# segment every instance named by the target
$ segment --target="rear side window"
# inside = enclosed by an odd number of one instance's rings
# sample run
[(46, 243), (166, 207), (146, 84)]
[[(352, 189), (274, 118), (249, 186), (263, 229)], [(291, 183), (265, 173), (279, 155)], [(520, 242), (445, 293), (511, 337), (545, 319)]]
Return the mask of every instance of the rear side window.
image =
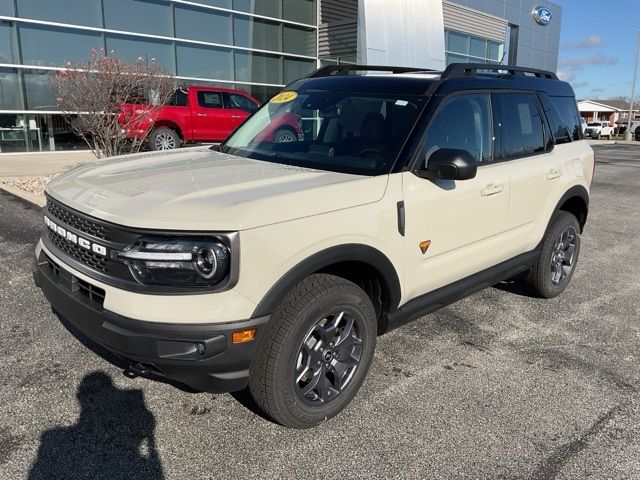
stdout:
[(555, 144), (559, 144), (571, 142), (573, 137), (572, 131), (576, 127), (572, 126), (570, 130), (565, 121), (561, 116), (556, 106), (552, 101), (549, 96), (544, 93), (540, 93), (539, 96), (547, 119), (551, 128), (551, 132), (554, 138)]
[(223, 108), (221, 94), (217, 92), (200, 91), (197, 93), (198, 103), (201, 107), (208, 108)]
[(436, 151), (444, 148), (465, 150), (469, 152), (477, 162), (488, 162), (492, 160), (492, 133), (489, 94), (462, 94), (456, 95), (445, 101), (444, 105), (437, 111), (430, 124), (424, 148), (426, 161)]
[(562, 120), (570, 133), (573, 140), (580, 140), (582, 137), (582, 130), (580, 116), (576, 102), (574, 97), (565, 97), (551, 96), (550, 99), (556, 108)]
[(499, 117), (498, 125), (501, 145), (501, 156), (504, 160), (526, 156), (545, 151), (545, 145), (542, 119), (533, 95), (524, 93), (506, 94), (496, 94), (497, 106)]

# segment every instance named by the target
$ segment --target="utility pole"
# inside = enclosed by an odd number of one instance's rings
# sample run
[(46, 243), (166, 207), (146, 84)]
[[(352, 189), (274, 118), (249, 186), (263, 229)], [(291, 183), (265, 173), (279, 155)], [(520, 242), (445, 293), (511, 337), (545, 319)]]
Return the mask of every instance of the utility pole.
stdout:
[(638, 40), (637, 44), (635, 61), (633, 75), (632, 88), (631, 99), (630, 97), (629, 115), (627, 124), (627, 128), (624, 135), (624, 140), (628, 141), (633, 139), (633, 133), (630, 131), (632, 122), (633, 108), (635, 97), (635, 91), (637, 75), (638, 63), (640, 55), (640, 30), (638, 30)]

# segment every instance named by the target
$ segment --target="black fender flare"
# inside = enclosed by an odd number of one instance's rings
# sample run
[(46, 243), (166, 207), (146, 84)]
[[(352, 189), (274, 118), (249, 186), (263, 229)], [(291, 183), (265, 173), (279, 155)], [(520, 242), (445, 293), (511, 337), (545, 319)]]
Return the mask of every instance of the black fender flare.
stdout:
[[(575, 185), (566, 191), (557, 203), (553, 211), (552, 217), (559, 211), (564, 203), (568, 200), (575, 197), (580, 198), (584, 202), (585, 208), (585, 216), (581, 223), (581, 229), (583, 229), (588, 215), (589, 205), (589, 194), (587, 190), (584, 186), (580, 185)], [(550, 218), (549, 222), (550, 224), (551, 220)]]
[(255, 318), (272, 314), (278, 304), (285, 295), (302, 280), (310, 275), (333, 265), (343, 262), (354, 261), (366, 264), (378, 271), (383, 278), (385, 291), (389, 295), (388, 310), (392, 311), (396, 309), (400, 301), (401, 289), (399, 278), (395, 268), (387, 256), (377, 249), (366, 244), (343, 244), (319, 251), (299, 263), (291, 269), (274, 284), (258, 304), (251, 317)]

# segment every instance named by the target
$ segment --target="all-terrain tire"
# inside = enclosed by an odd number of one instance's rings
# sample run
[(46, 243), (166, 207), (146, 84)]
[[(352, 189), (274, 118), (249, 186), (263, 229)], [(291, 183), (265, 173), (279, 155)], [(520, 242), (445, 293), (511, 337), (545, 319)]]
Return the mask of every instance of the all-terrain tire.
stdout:
[[(570, 281), (575, 270), (580, 250), (580, 226), (575, 216), (568, 212), (560, 211), (555, 214), (550, 223), (543, 239), (539, 256), (535, 266), (530, 271), (525, 278), (525, 282), (533, 295), (543, 298), (552, 298), (562, 293)], [(563, 246), (558, 245), (562, 240)]]
[[(342, 278), (326, 274), (313, 274), (302, 281), (285, 296), (273, 313), (264, 336), (260, 340), (255, 357), (250, 368), (249, 389), (258, 406), (274, 420), (282, 425), (293, 428), (310, 428), (333, 417), (345, 408), (354, 397), (364, 380), (373, 358), (377, 332), (377, 318), (371, 301), (365, 292), (355, 284)], [(349, 377), (344, 383), (344, 388), (324, 403), (318, 394), (314, 402), (303, 395), (296, 368), (301, 361), (304, 345), (309, 346), (309, 339), (318, 327), (318, 321), (322, 325), (334, 324), (329, 320), (323, 324), (324, 319), (338, 318), (338, 312), (347, 312), (356, 327), (360, 343), (350, 348), (359, 353), (359, 360), (355, 367), (351, 367)], [(319, 341), (310, 350), (326, 352), (319, 347), (329, 345), (329, 341)], [(331, 344), (336, 351), (343, 331), (335, 344)], [(315, 365), (317, 359), (325, 357), (316, 357), (309, 364)], [(348, 339), (353, 340), (350, 333)]]

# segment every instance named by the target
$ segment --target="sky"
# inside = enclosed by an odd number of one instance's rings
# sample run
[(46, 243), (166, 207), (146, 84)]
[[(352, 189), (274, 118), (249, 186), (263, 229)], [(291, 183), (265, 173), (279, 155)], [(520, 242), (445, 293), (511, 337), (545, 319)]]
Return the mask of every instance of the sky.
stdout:
[[(607, 99), (619, 96), (630, 97), (634, 62), (640, 24), (640, 0), (551, 0), (563, 8), (558, 67), (559, 78), (570, 81), (579, 99)], [(636, 87), (636, 100), (640, 92), (640, 77)]]

